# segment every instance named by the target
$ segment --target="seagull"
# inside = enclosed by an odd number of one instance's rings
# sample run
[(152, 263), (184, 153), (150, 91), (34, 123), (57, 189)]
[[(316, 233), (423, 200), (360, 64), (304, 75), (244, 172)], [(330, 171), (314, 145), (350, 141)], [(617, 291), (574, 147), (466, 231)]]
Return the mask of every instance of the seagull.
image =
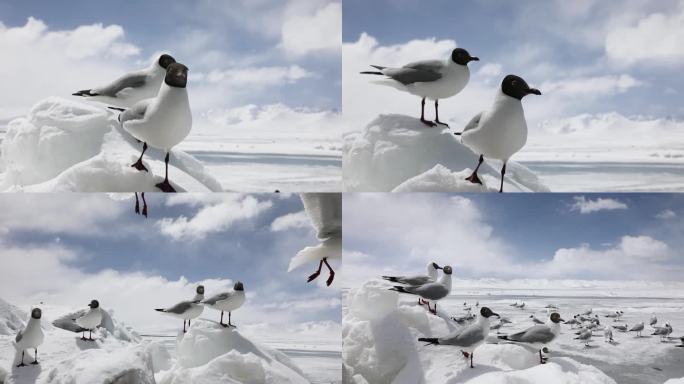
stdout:
[(607, 327), (604, 330), (604, 334), (605, 342), (609, 342), (611, 343), (614, 341), (613, 336), (612, 329)]
[(291, 260), (288, 268), (288, 272), (310, 261), (318, 261), (319, 265), (317, 270), (313, 274), (309, 276), (307, 282), (315, 280), (320, 274), (323, 264), (325, 264), (329, 271), (329, 276), (326, 282), (327, 287), (331, 285), (336, 274), (328, 262), (329, 259), (339, 259), (343, 256), (341, 255), (342, 231), (342, 195), (339, 193), (304, 193), (300, 195), (305, 211), (310, 220), (312, 225), (317, 232), (317, 237), (320, 241), (318, 245), (306, 247), (299, 251)]
[(157, 96), (161, 85), (167, 71), (168, 66), (176, 62), (174, 58), (167, 54), (161, 54), (148, 68), (128, 73), (108, 84), (94, 88), (79, 91), (71, 95), (78, 96), (101, 102), (119, 107), (130, 108), (138, 102), (150, 98)]
[(593, 311), (593, 309), (590, 309), (586, 310), (586, 311), (582, 313), (582, 315), (587, 316), (591, 315)]
[(612, 328), (616, 329), (622, 332), (626, 332), (628, 331), (628, 327), (625, 323), (624, 325), (613, 325)]
[[(439, 120), (438, 107), (439, 100), (451, 97), (462, 91), (469, 81), (471, 75), (467, 64), (473, 61), (479, 61), (479, 58), (471, 56), (467, 50), (460, 48), (456, 48), (451, 53), (450, 57), (446, 60), (429, 60), (410, 63), (400, 68), (396, 68), (371, 65), (377, 71), (365, 71), (360, 74), (387, 76), (384, 80), (374, 82), (382, 85), (386, 85), (422, 98), (421, 105), (421, 122), (430, 127), (438, 125), (449, 126)], [(435, 100), (435, 122), (426, 120), (424, 116), (425, 103), (426, 99)]]
[(38, 308), (33, 308), (31, 312), (31, 316), (25, 328), (18, 333), (15, 338), (15, 347), (17, 351), (21, 350), (21, 363), (16, 366), (21, 367), (26, 366), (24, 360), (25, 350), (32, 348), (34, 349), (34, 360), (31, 364), (35, 365), (39, 364), (37, 358), (38, 353), (37, 348), (39, 346), (43, 343), (44, 338), (44, 334), (41, 327), (42, 310)]
[(560, 322), (565, 322), (558, 313), (554, 312), (550, 316), (546, 324), (542, 325), (537, 324), (521, 332), (510, 335), (499, 336), (498, 338), (504, 340), (518, 344), (528, 345), (536, 351), (539, 351), (540, 364), (546, 363), (546, 359), (542, 355), (542, 348), (553, 341), (557, 337), (560, 332)]
[(517, 307), (520, 309), (524, 309), (524, 308), (526, 304), (523, 302)]
[(512, 321), (505, 317), (501, 317), (499, 321), (503, 324), (511, 324), (512, 322)]
[[(243, 283), (238, 281), (234, 286), (233, 291), (225, 292), (215, 295), (201, 302), (203, 304), (207, 305), (212, 308), (221, 311), (221, 318), (219, 324), (225, 327), (237, 327), (231, 323), (231, 313), (242, 306), (245, 301), (245, 296)], [(224, 310), (229, 313), (228, 325), (223, 323)]]
[(476, 316), (473, 314), (469, 314), (461, 317), (451, 317), (451, 320), (455, 322), (460, 325), (467, 324), (471, 322), (475, 319)]
[(418, 341), (426, 342), (430, 345), (448, 345), (460, 347), (461, 352), (466, 359), (470, 358), (470, 367), (474, 369), (473, 360), (474, 350), (479, 346), (484, 343), (487, 336), (490, 330), (490, 317), (494, 316), (498, 318), (500, 316), (487, 307), (482, 307), (480, 311), (480, 316), (477, 322), (453, 332), (445, 336), (437, 338), (419, 338)]
[(482, 184), (477, 173), (485, 157), (501, 160), (503, 164), (501, 171), (501, 184), (499, 192), (503, 192), (503, 183), (506, 170), (506, 165), (511, 156), (517, 152), (527, 143), (527, 126), (521, 99), (529, 94), (542, 95), (539, 90), (532, 88), (520, 77), (513, 75), (508, 75), (503, 80), (493, 105), (490, 110), (482, 112), (473, 117), (461, 133), (455, 134), (461, 136), (463, 143), (480, 155), (477, 166), (473, 172), (466, 180), (476, 184)]
[[(427, 283), (437, 281), (438, 270), (442, 268), (435, 262), (431, 262), (426, 267), (427, 271), (427, 275), (399, 276), (382, 276), (383, 279), (391, 282), (396, 283), (413, 286), (422, 285)], [(418, 304), (422, 305), (426, 303), (422, 298), (418, 298)]]
[(169, 308), (154, 309), (157, 311), (168, 314), (175, 317), (182, 318), (184, 323), (183, 333), (186, 333), (186, 321), (189, 328), (191, 319), (197, 318), (203, 311), (204, 307), (200, 303), (204, 298), (204, 285), (199, 285), (196, 289), (196, 294), (192, 300), (182, 301)]
[(684, 347), (684, 336), (683, 336), (679, 338), (681, 339), (680, 340), (682, 344), (680, 345), (675, 346), (677, 347)]
[(135, 213), (138, 214), (142, 214), (146, 219), (148, 216), (148, 212), (147, 205), (145, 197), (145, 192), (141, 192), (141, 196), (143, 204), (142, 211), (140, 209), (138, 194), (139, 193), (135, 192)]
[(533, 315), (528, 316), (530, 317), (535, 324), (544, 324), (544, 321), (540, 320)]
[(654, 335), (660, 336), (661, 340), (661, 341), (665, 341), (672, 332), (673, 330), (672, 326), (668, 323), (666, 323), (664, 327), (655, 327), (654, 332), (651, 334)]
[(579, 315), (575, 315), (573, 318), (573, 319), (566, 321), (565, 324), (568, 324), (572, 327), (570, 328), (574, 328), (574, 325), (578, 325), (581, 323), (577, 320), (578, 316)]
[(192, 125), (192, 118), (186, 86), (188, 69), (185, 65), (178, 63), (171, 63), (167, 68), (163, 83), (157, 96), (140, 101), (127, 109), (109, 107), (123, 112), (118, 116), (122, 128), (144, 144), (139, 159), (131, 166), (140, 171), (148, 171), (142, 162), (143, 157), (148, 145), (166, 151), (165, 162), (165, 180), (155, 186), (164, 192), (176, 192), (168, 180), (168, 166), (170, 149), (181, 142), (190, 132)]
[(436, 315), (437, 306), (437, 302), (450, 294), (452, 282), (451, 279), (452, 269), (449, 265), (442, 268), (443, 274), (439, 281), (425, 284), (418, 286), (395, 286), (389, 289), (402, 293), (417, 295), (421, 297), (425, 300), (429, 300), (435, 302), (435, 307), (433, 311), (428, 301), (428, 309), (431, 313)]
[[(92, 330), (96, 329), (100, 324), (102, 320), (102, 314), (101, 309), (97, 300), (92, 300), (88, 305), (90, 309), (86, 313), (79, 317), (74, 320), (78, 326), (80, 326), (83, 333), (81, 340), (88, 341), (95, 341), (92, 338)], [(89, 337), (87, 340), (85, 337), (85, 330), (89, 330)]]
[(580, 331), (578, 336), (573, 339), (576, 339), (584, 342), (586, 347), (588, 347), (591, 340), (592, 335), (592, 331), (589, 329), (585, 329)]
[(654, 327), (657, 323), (658, 320), (656, 316), (654, 314), (650, 319), (649, 323), (651, 327)]
[(644, 329), (644, 323), (643, 321), (641, 322), (636, 324), (630, 329), (629, 330), (631, 333), (632, 331), (636, 332), (637, 336), (637, 337), (641, 337), (641, 334)]

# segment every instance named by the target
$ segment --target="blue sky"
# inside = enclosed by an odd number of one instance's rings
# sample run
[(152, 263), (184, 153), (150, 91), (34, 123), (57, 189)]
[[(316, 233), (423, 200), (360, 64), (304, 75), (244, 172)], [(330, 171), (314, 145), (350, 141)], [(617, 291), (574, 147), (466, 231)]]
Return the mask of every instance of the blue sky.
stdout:
[[(104, 194), (22, 194), (4, 196), (0, 201), (1, 213), (0, 259), (5, 266), (0, 272), (3, 299), (20, 304), (43, 301), (53, 304), (77, 305), (84, 300), (80, 296), (88, 291), (99, 292), (107, 307), (131, 316), (122, 320), (144, 327), (161, 320), (156, 316), (141, 316), (126, 304), (131, 295), (140, 300), (140, 305), (169, 305), (191, 295), (197, 282), (206, 282), (208, 295), (214, 293), (241, 280), (250, 298), (240, 317), (251, 323), (271, 323), (276, 316), (284, 324), (296, 324), (308, 321), (339, 321), (339, 290), (306, 283), (306, 278), (318, 266), (310, 263), (287, 274), (289, 259), (304, 247), (317, 244), (315, 233), (303, 214), (303, 206), (298, 195), (200, 195), (186, 194), (170, 197), (159, 194), (147, 194), (150, 216), (146, 220), (133, 213), (133, 199), (115, 200)], [(301, 219), (275, 229), (270, 226), (275, 219), (289, 214), (295, 214)], [(132, 292), (120, 293), (116, 284), (129, 280), (125, 289)], [(29, 271), (38, 282), (27, 280), (20, 271)], [(31, 215), (30, 223), (24, 219)]]
[(345, 271), (358, 273), (363, 277), (377, 276), (382, 272), (401, 272), (420, 271), (428, 261), (455, 265), (459, 278), (544, 279), (679, 281), (684, 270), (684, 257), (681, 252), (684, 241), (681, 237), (684, 197), (674, 194), (592, 194), (588, 195), (546, 194), (537, 195), (513, 194), (500, 196), (485, 194), (452, 195), (444, 194), (378, 195), (362, 194), (345, 199), (344, 209), (345, 247)]
[[(544, 144), (566, 133), (565, 145), (574, 137), (579, 140), (582, 133), (592, 139), (581, 142), (581, 146), (597, 145), (597, 140), (636, 133), (640, 120), (663, 120), (684, 118), (684, 107), (680, 101), (684, 83), (681, 70), (684, 65), (684, 21), (684, 2), (677, 0), (650, 1), (644, 0), (623, 0), (618, 3), (597, 0), (567, 1), (557, 0), (547, 1), (527, 0), (514, 2), (503, 0), (478, 1), (472, 0), (457, 1), (439, 0), (419, 2), (394, 0), (374, 1), (348, 0), (343, 3), (343, 25), (345, 92), (345, 117), (368, 121), (370, 112), (402, 112), (419, 110), (415, 97), (401, 95), (393, 90), (377, 90), (377, 85), (366, 85), (368, 78), (359, 77), (358, 72), (366, 69), (368, 64), (398, 66), (417, 59), (444, 58), (454, 46), (464, 47), (482, 60), (471, 64), (471, 82), (463, 93), (440, 103), (440, 111), (458, 126), (468, 121), (470, 117), (491, 104), (494, 91), (506, 73), (518, 74), (543, 91), (543, 96), (524, 100), (528, 122), (537, 134), (530, 136), (533, 143), (548, 131), (550, 137)], [(619, 133), (587, 124), (576, 128), (576, 137), (560, 129), (573, 118), (584, 114), (604, 124), (618, 120), (622, 126)], [(681, 142), (680, 125), (671, 134), (670, 141)], [(665, 146), (668, 142), (657, 137), (652, 140)], [(611, 113), (610, 119), (602, 120), (597, 116)], [(359, 94), (368, 95), (362, 100), (353, 100)], [(658, 127), (649, 127), (659, 137)], [(374, 44), (360, 38), (365, 34)]]
[[(24, 63), (25, 67), (5, 62), (5, 71), (20, 72), (11, 75), (22, 80), (24, 87), (11, 83), (9, 74), (3, 80), (13, 86), (4, 88), (6, 96), (13, 90), (15, 100), (8, 97), (0, 117), (7, 119), (22, 112), (41, 98), (53, 95), (68, 96), (67, 87), (79, 89), (107, 81), (118, 73), (146, 66), (152, 57), (162, 51), (169, 52), (190, 68), (190, 93), (196, 117), (210, 110), (215, 113), (251, 104), (262, 106), (281, 103), (291, 108), (340, 111), (340, 56), (339, 39), (340, 3), (328, 0), (302, 1), (219, 2), (207, 0), (193, 2), (156, 0), (141, 2), (128, 1), (103, 3), (83, 0), (70, 0), (57, 3), (49, 1), (0, 2), (0, 21), (6, 29), (0, 28), (0, 45), (5, 51), (5, 56)], [(54, 84), (46, 84), (39, 73), (47, 62), (65, 79), (54, 79)], [(94, 56), (75, 55), (63, 46), (77, 46), (97, 52)], [(29, 17), (40, 21), (46, 26), (40, 33), (26, 25)], [(74, 32), (80, 27), (96, 25), (95, 30), (82, 36)], [(308, 27), (320, 32), (310, 39), (300, 38)], [(16, 35), (32, 31), (35, 35), (29, 44)], [(33, 45), (29, 53), (13, 43)], [(242, 74), (239, 79), (230, 78), (237, 71)], [(122, 52), (120, 44), (126, 44), (129, 49)], [(47, 40), (53, 43), (46, 47), (40, 43)], [(214, 80), (209, 80), (211, 72), (216, 70)], [(42, 63), (39, 67), (31, 64), (38, 60)], [(14, 28), (15, 35), (7, 32)], [(90, 67), (100, 68), (100, 73)]]

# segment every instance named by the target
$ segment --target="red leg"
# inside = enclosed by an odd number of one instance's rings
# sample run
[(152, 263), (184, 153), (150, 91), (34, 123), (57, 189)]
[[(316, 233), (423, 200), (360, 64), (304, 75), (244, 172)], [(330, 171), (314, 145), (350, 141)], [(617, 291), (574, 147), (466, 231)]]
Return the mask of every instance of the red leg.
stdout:
[(323, 262), (323, 260), (322, 259), (319, 263), (319, 266), (317, 270), (313, 274), (309, 276), (307, 282), (310, 282), (317, 278), (320, 274)]
[(329, 277), (326, 282), (326, 285), (329, 286), (331, 285), (334, 279), (335, 275), (335, 273), (327, 261), (327, 258), (323, 258), (322, 260), (325, 264), (329, 270)]

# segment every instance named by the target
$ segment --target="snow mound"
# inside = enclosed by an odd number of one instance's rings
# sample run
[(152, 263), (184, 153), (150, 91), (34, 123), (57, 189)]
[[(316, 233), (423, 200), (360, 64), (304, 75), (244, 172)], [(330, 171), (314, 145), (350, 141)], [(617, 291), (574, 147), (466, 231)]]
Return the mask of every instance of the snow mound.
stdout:
[[(537, 357), (520, 346), (509, 344), (484, 344), (476, 350), (473, 370), (455, 347), (435, 346), (416, 341), (420, 337), (438, 337), (459, 328), (446, 313), (439, 311), (437, 316), (431, 315), (412, 298), (387, 290), (387, 285), (378, 281), (369, 281), (359, 288), (349, 290), (345, 298), (345, 309), (343, 317), (343, 363), (346, 382), (353, 384), (371, 383), (375, 384), (466, 383), (556, 383), (615, 384), (614, 380), (592, 366), (581, 364), (569, 358), (552, 357), (546, 365), (539, 365)], [(490, 335), (488, 342), (496, 343), (496, 336)]]
[[(108, 332), (104, 335), (110, 335), (122, 341), (128, 341), (141, 342), (141, 337), (130, 328), (114, 320), (108, 311), (101, 309), (102, 315), (102, 321), (98, 327), (105, 329)], [(57, 317), (52, 323), (52, 325), (58, 328), (77, 333), (82, 331), (81, 327), (76, 324), (75, 319), (84, 315), (88, 311), (85, 309), (81, 309), (81, 310), (70, 312)]]
[[(5, 137), (2, 143), (1, 167), (4, 171), (0, 178), (0, 189), (12, 191), (28, 191), (51, 192), (59, 191), (110, 192), (158, 191), (154, 184), (163, 181), (165, 153), (151, 148), (145, 153), (145, 165), (151, 172), (140, 172), (130, 166), (140, 154), (141, 144), (121, 128), (117, 120), (117, 113), (97, 104), (52, 97), (38, 102), (26, 117), (17, 118), (9, 123)], [(171, 181), (181, 191), (213, 192), (222, 191), (219, 182), (206, 172), (201, 163), (182, 151), (172, 150), (169, 171)]]
[(684, 384), (684, 378), (680, 378), (676, 379), (672, 379), (668, 380), (663, 384)]
[(453, 172), (441, 164), (437, 164), (431, 169), (423, 173), (405, 181), (393, 189), (392, 192), (430, 192), (434, 191), (447, 192), (495, 192), (499, 190), (487, 186), (483, 180), (483, 185), (471, 183), (465, 180), (473, 171), (470, 169), (466, 169), (460, 172)]
[[(66, 324), (64, 319), (77, 312), (61, 315), (56, 318), (52, 315), (70, 311), (50, 306), (40, 306), (43, 310), (42, 326), (45, 337), (43, 344), (38, 348), (38, 365), (29, 365), (25, 367), (15, 367), (21, 358), (21, 351), (16, 351), (13, 340), (16, 334), (0, 335), (0, 381), (4, 384), (30, 384), (103, 383), (126, 383), (149, 384), (155, 383), (154, 373), (156, 363), (163, 367), (165, 357), (151, 343), (139, 342), (129, 336), (135, 333), (124, 327), (111, 316), (107, 316), (100, 328), (93, 332), (94, 342), (80, 340), (81, 334), (52, 325), (53, 321), (60, 326)], [(9, 311), (0, 310), (0, 323), (5, 322), (12, 315)], [(34, 355), (32, 350), (26, 350), (25, 363), (33, 361)], [(28, 316), (26, 313), (21, 320), (22, 328)]]
[(23, 328), (25, 324), (24, 322), (28, 315), (27, 313), (1, 299), (0, 300), (0, 335), (5, 335), (12, 336), (17, 334), (17, 332)]
[(201, 319), (194, 322), (186, 334), (180, 336), (177, 345), (177, 362), (167, 371), (161, 372), (158, 376), (158, 382), (162, 384), (176, 384), (192, 382), (205, 383), (261, 383), (265, 384), (286, 383), (309, 383), (302, 371), (283, 353), (267, 347), (256, 344), (245, 337), (233, 328), (224, 328), (216, 322)]
[[(418, 191), (472, 191), (474, 187), (455, 179), (467, 176), (465, 171), (476, 166), (478, 156), (467, 147), (448, 129), (434, 128), (427, 128), (417, 119), (402, 115), (381, 115), (360, 132), (352, 132), (344, 135), (343, 152), (344, 184), (347, 191), (395, 191), (399, 192)], [(549, 192), (548, 188), (527, 168), (511, 160), (507, 167), (505, 191), (536, 192)], [(481, 166), (479, 174), (485, 185), (499, 186), (500, 171), (486, 163)]]

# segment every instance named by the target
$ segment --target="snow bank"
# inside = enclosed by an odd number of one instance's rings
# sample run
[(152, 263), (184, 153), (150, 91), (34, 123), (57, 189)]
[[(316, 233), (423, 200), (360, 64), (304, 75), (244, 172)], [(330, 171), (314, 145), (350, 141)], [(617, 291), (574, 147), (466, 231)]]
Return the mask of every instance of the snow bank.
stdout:
[[(137, 342), (133, 332), (107, 314), (101, 328), (93, 332), (94, 342), (80, 340), (81, 334), (52, 325), (53, 322), (61, 326), (68, 323), (64, 320), (77, 312), (62, 315), (58, 314), (69, 312), (64, 309), (42, 305), (43, 313), (42, 325), (45, 336), (44, 342), (38, 349), (38, 359), (40, 364), (23, 367), (15, 367), (21, 357), (21, 353), (16, 351), (13, 342), (16, 332), (0, 335), (0, 381), (5, 384), (42, 383), (58, 384), (63, 383), (125, 383), (150, 384), (155, 383), (154, 374), (156, 364), (164, 366), (164, 355), (151, 343)], [(28, 315), (0, 301), (0, 323), (9, 323), (13, 316), (20, 316), (20, 328), (24, 327)], [(25, 362), (33, 361), (33, 351), (26, 350)]]
[[(99, 327), (107, 330), (106, 335), (110, 335), (122, 341), (128, 341), (139, 342), (142, 340), (140, 336), (129, 327), (114, 320), (108, 311), (101, 308), (102, 320)], [(57, 317), (52, 323), (52, 325), (58, 328), (73, 332), (78, 332), (82, 328), (76, 324), (75, 319), (84, 315), (88, 311), (85, 309), (77, 311), (73, 311)]]
[[(37, 103), (27, 116), (9, 122), (1, 148), (0, 167), (4, 172), (0, 177), (0, 190), (53, 192), (58, 191), (107, 192), (158, 191), (154, 185), (163, 180), (165, 154), (158, 150), (150, 148), (145, 155), (145, 164), (151, 172), (139, 172), (130, 166), (140, 154), (141, 144), (120, 128), (116, 113), (98, 104), (52, 97)], [(172, 150), (169, 172), (171, 181), (176, 185), (178, 190), (204, 192), (222, 190), (219, 182), (206, 172), (202, 164), (182, 151)]]
[[(460, 327), (449, 319), (448, 314), (439, 311), (437, 316), (431, 315), (411, 297), (403, 296), (388, 290), (384, 282), (370, 281), (359, 288), (349, 290), (346, 296), (343, 320), (343, 360), (346, 382), (355, 384), (368, 383), (380, 384), (453, 383), (612, 383), (616, 383), (599, 370), (567, 358), (553, 358), (544, 366), (539, 365), (536, 355), (528, 352), (522, 347), (509, 344), (486, 344), (476, 349), (473, 370), (455, 347), (443, 346), (430, 346), (417, 342), (418, 337), (439, 337)], [(496, 343), (496, 335), (490, 335), (488, 342)]]
[(286, 355), (273, 349), (254, 343), (242, 335), (234, 328), (224, 328), (216, 322), (200, 319), (193, 323), (186, 335), (180, 335), (177, 344), (177, 360), (171, 368), (158, 374), (158, 382), (162, 384), (176, 384), (194, 382), (209, 384), (214, 383), (261, 383), (265, 384), (286, 383), (298, 384), (308, 382), (303, 373)]
[(23, 328), (25, 319), (27, 319), (28, 313), (12, 305), (1, 299), (0, 300), (0, 335), (4, 335), (11, 336), (16, 335), (19, 330)]
[[(423, 191), (474, 191), (473, 187), (462, 182), (467, 170), (472, 169), (477, 165), (478, 155), (462, 144), (450, 130), (438, 128), (427, 128), (417, 119), (405, 115), (380, 115), (361, 132), (352, 132), (344, 135), (343, 152), (344, 182), (347, 191), (393, 191), (400, 192)], [(530, 170), (515, 162), (508, 162), (505, 187), (505, 191), (542, 192), (550, 191)], [(485, 163), (480, 169), (481, 180), (487, 185), (498, 187), (500, 178), (500, 165), (496, 164), (496, 169)], [(479, 191), (481, 187), (475, 186)]]

